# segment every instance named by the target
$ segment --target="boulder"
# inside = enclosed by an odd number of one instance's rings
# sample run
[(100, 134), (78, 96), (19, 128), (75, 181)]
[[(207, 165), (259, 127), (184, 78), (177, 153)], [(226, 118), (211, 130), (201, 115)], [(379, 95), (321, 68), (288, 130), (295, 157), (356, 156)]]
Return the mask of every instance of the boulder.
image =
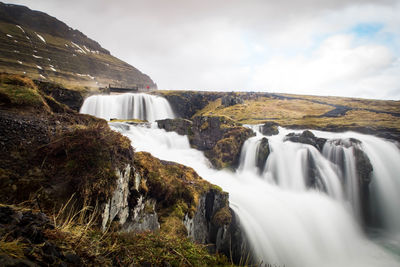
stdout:
[(311, 145), (318, 149), (320, 151), (322, 151), (324, 145), (327, 139), (323, 138), (319, 138), (314, 135), (311, 131), (307, 130), (306, 130), (299, 134), (293, 133), (289, 133), (284, 139), (284, 141), (288, 141), (306, 144)]
[(265, 122), (260, 128), (260, 130), (263, 135), (270, 136), (279, 134), (278, 126), (280, 126), (277, 123), (273, 122)]

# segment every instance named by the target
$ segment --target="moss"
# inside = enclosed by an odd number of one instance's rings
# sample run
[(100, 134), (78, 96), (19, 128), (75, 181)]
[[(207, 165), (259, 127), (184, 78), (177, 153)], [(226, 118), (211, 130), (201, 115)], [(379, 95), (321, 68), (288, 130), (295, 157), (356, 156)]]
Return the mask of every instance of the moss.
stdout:
[(196, 210), (201, 195), (213, 188), (213, 185), (202, 179), (193, 169), (176, 163), (163, 161), (156, 158), (145, 152), (139, 152), (135, 154), (135, 166), (140, 174), (148, 189), (147, 193), (150, 197), (155, 198), (158, 202), (156, 209), (159, 216), (159, 220), (161, 224), (161, 229), (170, 227), (170, 222), (179, 221), (179, 225), (183, 226), (182, 222), (185, 215), (193, 216)]
[[(50, 178), (50, 184), (56, 184), (62, 181), (66, 184), (61, 193), (67, 199), (72, 193), (76, 193), (80, 199), (85, 199), (94, 206), (96, 200), (104, 200), (109, 197), (113, 190), (117, 178), (115, 172), (116, 168), (121, 169), (129, 163), (132, 157), (132, 152), (129, 139), (110, 129), (107, 124), (102, 123), (85, 126), (76, 127), (53, 137), (49, 144), (40, 149), (46, 176)], [(50, 166), (58, 166), (56, 169)]]
[(224, 133), (223, 138), (218, 141), (214, 147), (210, 150), (205, 152), (205, 154), (214, 166), (218, 169), (235, 167), (238, 163), (239, 158), (242, 147), (245, 141), (254, 134), (250, 129), (243, 127), (229, 127), (227, 131)]
[(225, 206), (215, 213), (215, 214), (212, 219), (212, 221), (215, 225), (220, 226), (229, 225), (232, 219), (232, 215), (230, 211), (228, 206)]
[(35, 85), (32, 80), (23, 76), (6, 74), (2, 73), (0, 76), (0, 105), (13, 106), (20, 108), (32, 108), (41, 110), (50, 111), (50, 109), (45, 100), (38, 91)]

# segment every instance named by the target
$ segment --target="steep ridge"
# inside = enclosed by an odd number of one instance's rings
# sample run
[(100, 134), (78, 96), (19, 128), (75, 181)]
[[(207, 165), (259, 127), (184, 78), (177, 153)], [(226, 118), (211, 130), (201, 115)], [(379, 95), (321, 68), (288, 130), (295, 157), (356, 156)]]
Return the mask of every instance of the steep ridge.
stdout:
[(103, 48), (95, 41), (89, 38), (78, 30), (74, 30), (64, 23), (42, 12), (31, 10), (27, 7), (9, 4), (0, 3), (0, 71), (18, 74), (24, 74), (32, 78), (41, 80), (61, 83), (65, 86), (72, 87), (76, 86), (103, 87), (110, 84), (126, 87), (136, 85), (144, 87), (156, 88), (156, 84), (147, 76), (134, 67), (112, 56), (109, 51)]

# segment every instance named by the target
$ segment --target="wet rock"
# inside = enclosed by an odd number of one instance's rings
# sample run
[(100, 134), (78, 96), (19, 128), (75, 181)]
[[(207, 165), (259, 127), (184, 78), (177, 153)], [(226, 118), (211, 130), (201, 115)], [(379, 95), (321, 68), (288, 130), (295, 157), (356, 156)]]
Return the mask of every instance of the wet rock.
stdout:
[(270, 136), (279, 134), (278, 126), (280, 126), (277, 123), (273, 122), (266, 122), (261, 126), (260, 130), (263, 135)]
[[(372, 214), (376, 213), (371, 209), (370, 194), (371, 194), (369, 185), (371, 181), (371, 176), (373, 169), (373, 167), (366, 153), (362, 149), (362, 143), (360, 140), (353, 138), (347, 138), (345, 139), (338, 139), (328, 140), (329, 143), (337, 146), (341, 146), (345, 148), (352, 148), (354, 159), (355, 157), (356, 172), (358, 179), (359, 192), (360, 196), (361, 214), (364, 222), (369, 226), (376, 226), (381, 223), (377, 217)], [(338, 159), (340, 167), (344, 172), (344, 162), (340, 163), (342, 159)]]
[(323, 192), (327, 192), (327, 187), (323, 179), (322, 180), (322, 176), (317, 168), (316, 163), (310, 151), (308, 150), (307, 149), (307, 154), (304, 165), (307, 166), (305, 169), (304, 177), (306, 177), (306, 181), (305, 181), (307, 189), (308, 188), (312, 188)]
[(288, 141), (306, 144), (311, 145), (318, 149), (321, 152), (326, 141), (326, 139), (324, 138), (319, 138), (314, 135), (311, 131), (307, 130), (305, 131), (304, 131), (300, 134), (292, 133), (290, 133), (285, 137), (284, 141)]
[(170, 119), (158, 120), (157, 122), (158, 126), (160, 129), (164, 129), (168, 132), (173, 131), (181, 135), (190, 135), (192, 130), (191, 129), (193, 123), (189, 120), (180, 118), (176, 119)]
[(243, 264), (243, 261), (247, 261), (247, 264), (252, 264), (256, 265), (260, 263), (254, 261), (254, 256), (252, 255), (250, 246), (247, 238), (241, 227), (239, 218), (231, 208), (230, 210), (232, 216), (231, 223), (226, 227), (225, 227), (218, 232), (218, 236), (216, 246), (218, 252), (222, 253), (232, 260), (236, 264), (240, 265)]
[(266, 161), (270, 153), (269, 144), (268, 139), (264, 137), (260, 140), (260, 143), (257, 149), (256, 154), (256, 165), (258, 168), (260, 173), (263, 171), (266, 163)]
[(185, 216), (184, 223), (189, 236), (196, 242), (206, 244), (212, 254), (217, 252), (225, 254), (227, 257), (232, 259), (234, 263), (239, 264), (241, 259), (247, 258), (251, 259), (250, 251), (247, 239), (241, 229), (239, 220), (236, 214), (229, 208), (228, 199), (228, 194), (214, 189), (209, 191), (201, 197), (194, 216), (191, 220), (188, 215)]

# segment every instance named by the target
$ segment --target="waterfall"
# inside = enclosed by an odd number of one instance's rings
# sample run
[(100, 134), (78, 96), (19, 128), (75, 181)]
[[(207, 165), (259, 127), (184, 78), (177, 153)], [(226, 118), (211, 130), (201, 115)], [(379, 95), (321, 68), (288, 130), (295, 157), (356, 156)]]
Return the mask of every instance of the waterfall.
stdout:
[(126, 93), (128, 94), (112, 95), (94, 95), (86, 98), (82, 106), (80, 112), (108, 120), (113, 119), (136, 119), (152, 121), (169, 118), (174, 118), (174, 114), (167, 100), (161, 97), (142, 93)]
[[(191, 167), (203, 178), (229, 192), (230, 198), (230, 206), (239, 217), (241, 226), (249, 242), (256, 261), (264, 266), (283, 266), (287, 267), (308, 266), (312, 267), (327, 266), (373, 267), (378, 266), (400, 266), (400, 214), (398, 210), (400, 203), (400, 151), (394, 144), (376, 137), (354, 133), (335, 133), (312, 131), (316, 136), (328, 139), (321, 151), (310, 145), (285, 141), (285, 137), (290, 131), (281, 128), (278, 135), (268, 137), (261, 134), (257, 125), (252, 127), (258, 134), (247, 140), (243, 147), (240, 159), (240, 166), (236, 172), (212, 169), (203, 153), (190, 147), (187, 136), (183, 136), (157, 128), (154, 123), (149, 127), (131, 125), (123, 123), (110, 123), (111, 127), (130, 138), (137, 151), (146, 151), (163, 160), (174, 161)], [(150, 121), (174, 116), (167, 101), (162, 98), (140, 94), (129, 94), (112, 96), (94, 96), (87, 99), (80, 111), (107, 119), (114, 118), (126, 119), (131, 118), (146, 119)], [(382, 219), (381, 229), (368, 237), (361, 226), (360, 196), (356, 154), (362, 152), (367, 156), (373, 169), (369, 186), (372, 215)], [(258, 155), (263, 138), (268, 138), (269, 156), (261, 169), (258, 164)]]
[[(284, 136), (289, 132), (283, 129), (279, 135), (268, 138), (270, 142), (271, 151), (264, 170), (261, 174), (255, 169), (255, 155), (259, 141), (263, 136), (258, 133), (256, 137), (250, 138), (244, 145), (241, 157), (241, 165), (236, 173), (224, 170), (219, 171), (212, 169), (202, 152), (191, 148), (187, 137), (153, 127), (148, 128), (135, 126), (116, 127), (120, 124), (111, 123), (113, 127), (130, 138), (137, 151), (147, 151), (159, 158), (180, 163), (194, 168), (200, 176), (212, 183), (218, 185), (230, 194), (230, 206), (240, 218), (241, 226), (250, 242), (255, 257), (260, 262), (274, 266), (360, 266), (400, 266), (400, 260), (366, 237), (348, 205), (347, 192), (342, 184), (343, 174), (338, 164), (332, 162), (328, 155), (322, 154), (313, 147), (307, 145), (283, 141)], [(386, 141), (373, 137), (349, 133), (363, 142), (367, 154), (376, 153), (376, 145), (386, 144), (395, 149)], [(314, 170), (324, 186), (312, 188), (307, 187), (306, 169), (311, 157), (314, 163)], [(317, 132), (327, 138), (339, 139), (341, 134)], [(377, 171), (375, 159), (371, 155), (371, 162), (374, 166), (374, 176), (381, 176)], [(399, 162), (400, 157), (398, 150), (393, 150), (393, 161)], [(382, 158), (381, 163), (386, 164), (386, 158)], [(371, 139), (379, 143), (366, 142)], [(384, 153), (386, 147), (381, 147)], [(384, 169), (391, 166), (384, 165)], [(394, 209), (396, 203), (392, 204)]]

